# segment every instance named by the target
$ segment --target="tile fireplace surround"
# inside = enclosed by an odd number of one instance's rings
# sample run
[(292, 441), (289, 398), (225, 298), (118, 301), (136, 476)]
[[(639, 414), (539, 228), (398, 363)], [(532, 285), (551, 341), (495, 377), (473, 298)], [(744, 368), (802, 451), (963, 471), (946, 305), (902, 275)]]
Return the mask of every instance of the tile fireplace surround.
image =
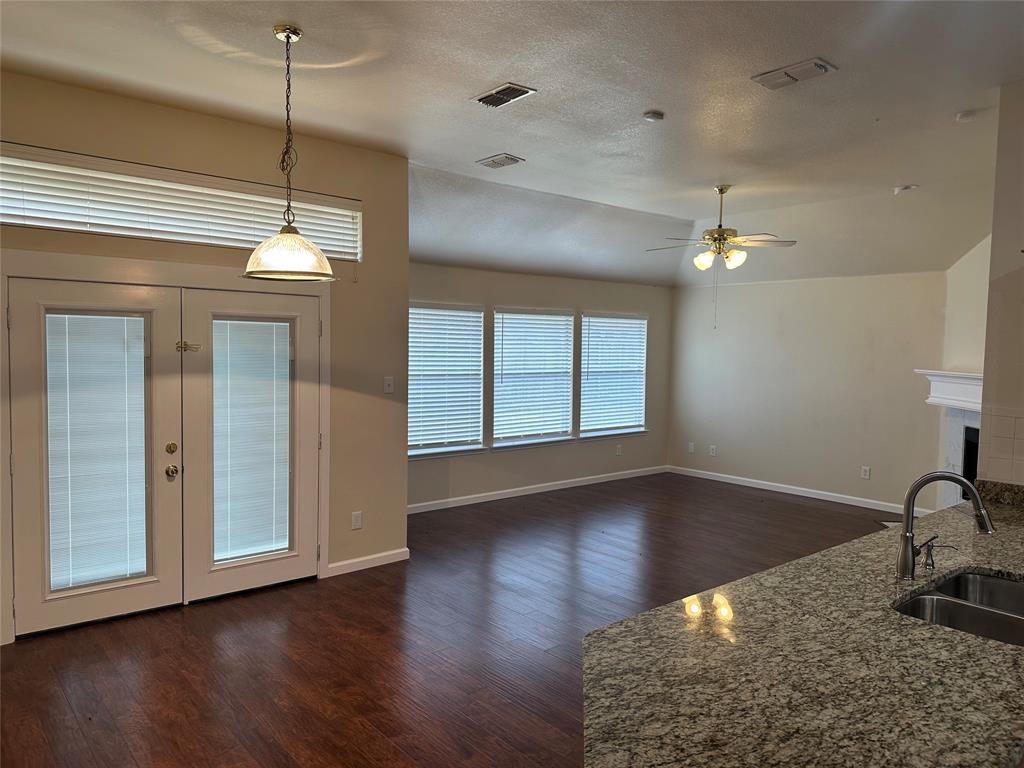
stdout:
[[(969, 427), (980, 429), (981, 421), (983, 374), (918, 369), (914, 371), (925, 376), (929, 382), (929, 395), (925, 402), (943, 407), (943, 417), (940, 430), (939, 465), (942, 469), (962, 474), (965, 437), (965, 429)], [(938, 486), (937, 509), (942, 509), (961, 502), (960, 490), (954, 485), (943, 483)]]

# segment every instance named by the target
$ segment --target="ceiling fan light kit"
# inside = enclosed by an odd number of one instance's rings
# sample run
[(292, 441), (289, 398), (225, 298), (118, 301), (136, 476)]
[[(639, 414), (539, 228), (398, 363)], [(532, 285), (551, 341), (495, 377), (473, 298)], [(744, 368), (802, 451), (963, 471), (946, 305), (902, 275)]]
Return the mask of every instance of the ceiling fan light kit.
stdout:
[(755, 247), (790, 247), (796, 244), (796, 240), (782, 240), (772, 233), (759, 233), (748, 235), (740, 235), (736, 229), (723, 227), (724, 196), (731, 189), (731, 185), (720, 184), (714, 188), (719, 197), (719, 219), (717, 227), (704, 230), (701, 239), (692, 239), (669, 237), (665, 239), (681, 241), (678, 245), (665, 246), (648, 249), (648, 252), (695, 246), (701, 246), (709, 249), (693, 258), (694, 267), (704, 272), (714, 265), (716, 256), (721, 256), (728, 270), (736, 269), (744, 264), (748, 255), (746, 251), (732, 246)]

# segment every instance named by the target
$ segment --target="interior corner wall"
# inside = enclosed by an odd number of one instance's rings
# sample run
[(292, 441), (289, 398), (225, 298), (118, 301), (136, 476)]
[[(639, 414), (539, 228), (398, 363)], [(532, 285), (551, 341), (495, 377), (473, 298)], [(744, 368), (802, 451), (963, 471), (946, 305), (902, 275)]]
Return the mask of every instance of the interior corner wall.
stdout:
[(979, 452), (979, 477), (987, 480), (1024, 486), (1024, 214), (1024, 80), (1001, 87), (1000, 97), (987, 316), (987, 326), (982, 413)]
[[(671, 393), (672, 424), (668, 456), (670, 465), (899, 505), (911, 480), (934, 468), (940, 409), (927, 405), (928, 382), (913, 369), (942, 367), (945, 288), (943, 272), (819, 279), (719, 286), (716, 329), (712, 288), (677, 287), (673, 303), (673, 363)], [(861, 466), (871, 466), (871, 479), (861, 479)], [(920, 499), (925, 507), (935, 502), (933, 493)], [(709, 445), (716, 445), (717, 457), (709, 456)]]
[[(363, 200), (365, 257), (356, 274), (351, 264), (334, 264), (340, 279), (331, 286), (331, 487), (329, 561), (338, 562), (406, 547), (406, 356), (408, 280), (408, 163), (405, 158), (299, 135), (301, 160), (294, 172), (295, 187)], [(0, 134), (4, 140), (276, 185), (281, 183), (277, 162), (282, 138), (280, 129), (227, 119), (4, 71), (0, 107)], [(234, 249), (7, 226), (1, 232), (4, 248), (101, 255), (243, 266), (248, 253)], [(350, 516), (354, 510), (363, 510), (363, 530), (351, 531)], [(395, 394), (383, 395), (382, 377), (395, 376)]]
[[(409, 507), (465, 497), (488, 496), (523, 487), (568, 482), (582, 478), (664, 466), (668, 435), (668, 388), (670, 345), (671, 288), (513, 273), (413, 263), (410, 268), (410, 300), (471, 305), (607, 311), (648, 314), (648, 376), (646, 398), (648, 431), (644, 434), (584, 439), (568, 442), (476, 452), (409, 460)], [(622, 445), (622, 456), (616, 455), (615, 445)]]
[(946, 271), (946, 294), (942, 370), (973, 373), (983, 373), (984, 362), (991, 239), (990, 234), (969, 251)]

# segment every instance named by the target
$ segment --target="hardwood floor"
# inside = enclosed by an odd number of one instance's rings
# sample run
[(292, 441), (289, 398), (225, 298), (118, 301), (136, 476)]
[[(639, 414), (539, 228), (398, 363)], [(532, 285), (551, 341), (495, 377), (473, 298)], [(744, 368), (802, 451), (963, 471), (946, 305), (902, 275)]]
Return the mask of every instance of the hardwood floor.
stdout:
[(631, 479), (410, 516), (410, 561), (320, 581), (306, 581), (22, 639), (2, 649), (0, 760), (6, 768), (21, 766), (476, 766), (547, 768), (582, 765), (581, 639), (586, 632), (630, 615), (880, 529), (877, 520), (894, 517), (859, 508), (666, 474)]

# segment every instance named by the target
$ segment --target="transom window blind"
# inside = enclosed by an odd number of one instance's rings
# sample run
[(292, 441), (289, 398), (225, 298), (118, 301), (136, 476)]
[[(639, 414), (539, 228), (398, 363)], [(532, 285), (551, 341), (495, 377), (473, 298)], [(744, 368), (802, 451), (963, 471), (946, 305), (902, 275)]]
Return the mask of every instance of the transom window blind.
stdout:
[(496, 311), (494, 317), (494, 444), (522, 442), (572, 435), (573, 390), (573, 332), (574, 318), (571, 313), (554, 314)]
[(452, 448), (482, 447), (483, 395), (483, 312), (479, 310), (415, 307), (409, 309), (409, 382), (408, 405), (408, 445), (410, 454), (425, 453)]
[[(44, 162), (3, 155), (0, 159), (0, 223), (244, 248), (250, 249), (281, 228), (285, 194), (269, 196), (207, 186), (212, 180), (197, 174), (174, 173), (175, 177), (196, 179), (193, 184)], [(358, 261), (361, 257), (361, 211), (303, 202), (300, 193), (292, 204), (301, 233), (318, 245), (329, 258)], [(264, 185), (231, 183), (232, 188), (242, 186), (262, 191)], [(109, 161), (110, 166), (132, 170), (133, 164)]]
[(646, 354), (647, 319), (589, 315), (582, 317), (581, 384), (581, 402), (580, 425), (581, 433), (641, 429), (645, 426)]

